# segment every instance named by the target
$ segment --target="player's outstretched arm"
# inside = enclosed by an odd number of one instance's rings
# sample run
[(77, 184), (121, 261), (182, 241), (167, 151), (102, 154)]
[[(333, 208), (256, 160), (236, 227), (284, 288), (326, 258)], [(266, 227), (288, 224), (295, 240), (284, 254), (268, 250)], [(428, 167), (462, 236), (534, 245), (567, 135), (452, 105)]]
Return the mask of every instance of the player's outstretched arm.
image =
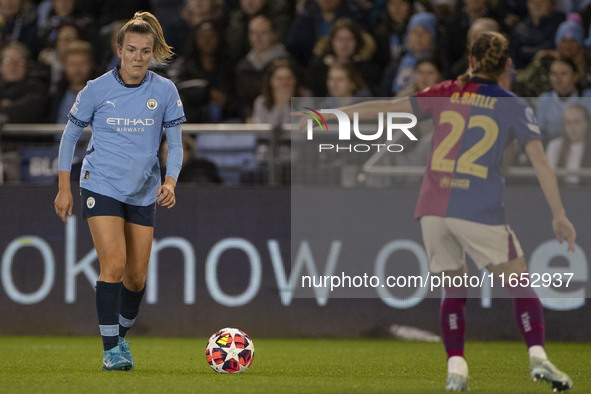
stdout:
[[(348, 114), (351, 120), (353, 117), (353, 113), (358, 113), (359, 120), (372, 120), (377, 118), (378, 113), (395, 112), (412, 112), (412, 106), (409, 97), (403, 97), (390, 100), (379, 100), (367, 101), (347, 106), (336, 108), (335, 109), (340, 110)], [(292, 112), (290, 116), (300, 117), (299, 130), (303, 132), (306, 130), (307, 117), (306, 119), (302, 110), (297, 112)], [(336, 116), (332, 114), (324, 114), (325, 120), (336, 119)]]
[(367, 120), (376, 119), (378, 112), (412, 112), (412, 106), (409, 97), (402, 97), (391, 100), (384, 100), (366, 101), (348, 106), (336, 108), (346, 113), (351, 114), (357, 111), (360, 120)]
[(559, 242), (567, 241), (569, 251), (574, 251), (574, 245), (576, 237), (576, 231), (574, 227), (567, 217), (562, 203), (556, 178), (554, 172), (547, 159), (541, 142), (536, 140), (531, 140), (526, 144), (525, 149), (535, 171), (541, 187), (552, 212), (553, 218), (552, 224), (555, 235)]

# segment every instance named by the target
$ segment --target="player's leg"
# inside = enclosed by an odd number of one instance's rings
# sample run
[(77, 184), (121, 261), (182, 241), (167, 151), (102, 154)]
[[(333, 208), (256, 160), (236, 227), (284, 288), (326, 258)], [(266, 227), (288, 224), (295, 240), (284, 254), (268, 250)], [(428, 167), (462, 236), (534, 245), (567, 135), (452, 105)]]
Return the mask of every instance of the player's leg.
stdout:
[(125, 236), (127, 243), (127, 261), (123, 275), (123, 285), (121, 301), (120, 332), (120, 337), (125, 337), (127, 332), (133, 324), (139, 312), (145, 289), (145, 285), (152, 244), (154, 228), (150, 226), (145, 226), (127, 222), (125, 224)]
[(545, 359), (547, 358), (544, 350), (545, 330), (543, 311), (541, 303), (535, 291), (529, 286), (510, 286), (509, 278), (513, 276), (519, 278), (521, 274), (527, 272), (526, 264), (523, 255), (505, 263), (487, 265), (487, 269), (499, 278), (504, 278), (504, 282), (503, 286), (510, 293), (513, 298), (514, 308), (514, 315), (520, 331), (529, 350), (530, 356), (534, 356)]
[(138, 314), (145, 290), (145, 285), (152, 244), (154, 227), (154, 206), (147, 207), (127, 206), (125, 208), (125, 216), (126, 264), (123, 276), (123, 284), (121, 294), (121, 305), (119, 319), (119, 348), (123, 355), (133, 363), (133, 358), (125, 338), (128, 330), (132, 327)]
[[(518, 275), (526, 271), (526, 267), (521, 246), (509, 226), (505, 225), (489, 225), (457, 219), (450, 219), (450, 226), (464, 248), (480, 269), (487, 268), (493, 273), (498, 275), (503, 273), (507, 283), (510, 275)], [(541, 305), (536, 295), (530, 287), (522, 287), (510, 288), (506, 287), (513, 295), (515, 302), (515, 314), (521, 331), (529, 348), (534, 346), (543, 350), (544, 332), (544, 325)]]
[(100, 264), (99, 281), (110, 283), (121, 283), (126, 263), (126, 244), (124, 232), (124, 222), (123, 218), (115, 216), (95, 216), (88, 218), (88, 223), (89, 227)]
[[(444, 343), (447, 356), (448, 372), (446, 387), (447, 391), (467, 391), (468, 367), (464, 352), (466, 315), (465, 308), (468, 292), (465, 286), (456, 287), (449, 283), (444, 284), (445, 295), (440, 307), (440, 323), (442, 338)], [(445, 271), (443, 274), (453, 282), (453, 278), (457, 276), (462, 276), (468, 272), (466, 264), (461, 269), (453, 271)]]
[(563, 391), (572, 388), (573, 384), (572, 379), (566, 374), (558, 369), (549, 361), (545, 351), (545, 329), (542, 305), (537, 295), (530, 286), (510, 286), (508, 279), (512, 273), (518, 275), (527, 272), (525, 259), (521, 256), (508, 262), (495, 265), (491, 264), (487, 268), (497, 276), (505, 280), (504, 286), (513, 297), (515, 318), (527, 346), (530, 360), (531, 377), (536, 381), (547, 381), (555, 391)]
[[(456, 219), (448, 219), (450, 226), (466, 251), (472, 258), (477, 266), (481, 269), (485, 267), (496, 275), (503, 274), (506, 282), (505, 288), (510, 292), (514, 300), (515, 318), (526, 343), (528, 347), (532, 369), (532, 377), (548, 381), (558, 390), (568, 389), (572, 384), (572, 380), (565, 374), (560, 371), (548, 361), (544, 349), (544, 321), (542, 307), (538, 297), (531, 287), (521, 285), (513, 287), (508, 286), (508, 279), (511, 274), (519, 275), (527, 271), (525, 262), (520, 244), (514, 233), (508, 225), (488, 225)], [(540, 367), (547, 372), (539, 373)], [(544, 365), (541, 367), (533, 366)]]
[(121, 355), (118, 344), (119, 330), (118, 320), (120, 304), (121, 282), (125, 265), (125, 251), (124, 222), (122, 218), (117, 216), (96, 216), (87, 218), (96, 251), (99, 259), (100, 269), (99, 279), (96, 285), (96, 305), (103, 345), (103, 370), (127, 370), (131, 367), (131, 363)]
[[(465, 391), (469, 388), (467, 384), (468, 376), (468, 368), (464, 354), (465, 332), (465, 307), (467, 296), (467, 288), (450, 286), (444, 283), (445, 295), (440, 307), (440, 316), (441, 333), (447, 356), (448, 372), (446, 384), (446, 391)], [(438, 274), (445, 274), (449, 279), (458, 275), (463, 276), (467, 271), (463, 249), (447, 226), (445, 218), (426, 216), (421, 219), (421, 224), (423, 239), (427, 253), (431, 272)]]

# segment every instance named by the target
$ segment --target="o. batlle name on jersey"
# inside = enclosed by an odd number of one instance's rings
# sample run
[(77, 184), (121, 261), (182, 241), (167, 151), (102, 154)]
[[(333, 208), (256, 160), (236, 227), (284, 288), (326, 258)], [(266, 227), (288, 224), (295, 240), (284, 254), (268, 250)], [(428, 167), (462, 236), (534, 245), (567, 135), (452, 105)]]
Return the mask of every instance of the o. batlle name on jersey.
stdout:
[[(154, 119), (149, 118), (143, 119), (117, 118), (107, 118), (106, 122), (110, 125), (117, 126), (116, 131), (121, 132), (145, 132), (144, 126), (154, 126)], [(130, 127), (119, 127), (121, 126), (132, 126)]]

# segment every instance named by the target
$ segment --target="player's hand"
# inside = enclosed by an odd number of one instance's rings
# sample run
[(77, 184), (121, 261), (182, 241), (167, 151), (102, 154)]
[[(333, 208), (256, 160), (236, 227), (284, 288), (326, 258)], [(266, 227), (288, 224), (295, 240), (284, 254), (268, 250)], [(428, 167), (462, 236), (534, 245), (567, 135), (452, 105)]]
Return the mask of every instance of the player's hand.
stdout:
[(571, 223), (566, 216), (560, 216), (553, 219), (552, 224), (553, 230), (557, 239), (561, 243), (566, 240), (568, 247), (568, 251), (574, 252), (574, 247), (576, 236), (576, 231), (574, 227)]
[(61, 218), (64, 223), (67, 223), (67, 216), (72, 216), (73, 199), (71, 191), (59, 191), (54, 201), (54, 206), (56, 214)]
[(175, 191), (176, 183), (171, 177), (167, 177), (166, 181), (159, 188), (157, 194), (158, 197), (157, 202), (160, 206), (166, 207), (170, 209), (176, 204)]

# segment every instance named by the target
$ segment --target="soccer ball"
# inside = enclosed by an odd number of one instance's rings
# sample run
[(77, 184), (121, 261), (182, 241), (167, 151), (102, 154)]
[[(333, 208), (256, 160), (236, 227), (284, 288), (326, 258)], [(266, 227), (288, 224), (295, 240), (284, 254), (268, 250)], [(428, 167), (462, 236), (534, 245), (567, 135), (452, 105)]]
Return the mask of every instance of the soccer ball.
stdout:
[(233, 328), (223, 328), (215, 333), (209, 338), (205, 353), (207, 361), (215, 372), (220, 373), (241, 373), (248, 369), (252, 363), (254, 355), (254, 346), (252, 341), (248, 335), (239, 329)]

